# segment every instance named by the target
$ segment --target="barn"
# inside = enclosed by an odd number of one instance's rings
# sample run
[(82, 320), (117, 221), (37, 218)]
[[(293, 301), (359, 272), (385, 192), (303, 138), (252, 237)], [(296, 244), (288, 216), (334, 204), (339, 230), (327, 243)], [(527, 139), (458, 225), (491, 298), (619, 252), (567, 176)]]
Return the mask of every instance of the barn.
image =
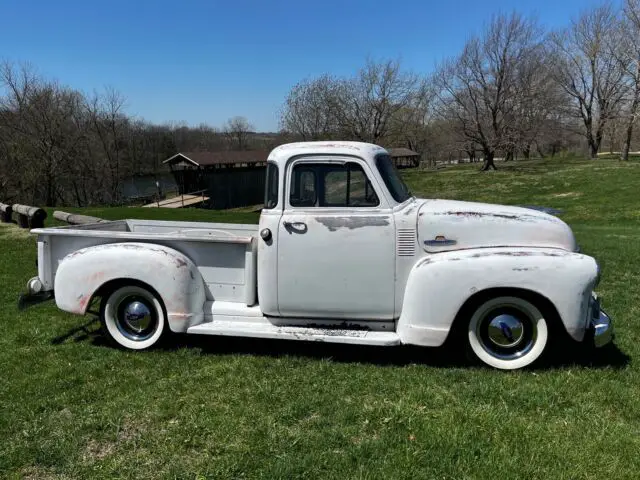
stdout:
[(418, 153), (407, 148), (400, 147), (402, 148), (388, 148), (387, 150), (392, 158), (395, 165), (398, 169), (407, 168), (414, 168), (419, 166), (420, 162), (421, 155)]
[(180, 194), (198, 194), (204, 190), (209, 198), (206, 207), (214, 209), (226, 209), (261, 204), (263, 200), (266, 161), (268, 157), (269, 151), (202, 151), (198, 152), (180, 152), (162, 162), (167, 165), (174, 176)]

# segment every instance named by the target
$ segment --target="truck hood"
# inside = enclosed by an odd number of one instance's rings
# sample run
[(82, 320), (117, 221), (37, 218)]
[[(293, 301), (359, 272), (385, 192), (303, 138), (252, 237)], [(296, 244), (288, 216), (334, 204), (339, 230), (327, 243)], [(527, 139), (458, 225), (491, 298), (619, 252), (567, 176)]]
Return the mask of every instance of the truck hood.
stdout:
[(577, 246), (573, 232), (567, 224), (553, 215), (532, 209), (483, 203), (446, 200), (419, 200), (417, 223), (419, 244), (427, 251), (434, 252), (486, 247), (549, 247), (575, 251)]

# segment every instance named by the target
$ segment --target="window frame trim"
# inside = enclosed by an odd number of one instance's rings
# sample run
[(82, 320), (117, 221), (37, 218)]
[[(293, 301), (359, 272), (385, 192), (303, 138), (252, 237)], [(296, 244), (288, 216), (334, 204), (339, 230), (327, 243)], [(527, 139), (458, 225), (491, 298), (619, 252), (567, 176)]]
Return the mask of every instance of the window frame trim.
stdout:
[[(393, 159), (389, 153), (390, 152), (377, 152), (373, 157), (373, 168), (375, 166), (376, 174), (380, 179), (386, 191), (389, 196), (391, 201), (395, 203), (396, 206), (400, 206), (411, 201), (416, 198), (404, 181), (401, 177), (402, 182), (407, 189), (408, 196), (405, 200), (401, 201), (397, 200), (394, 195), (391, 189), (387, 184), (379, 168), (378, 164), (380, 157), (388, 156), (391, 160), (393, 165)], [(397, 167), (393, 166), (398, 174), (399, 174)]]
[[(390, 208), (386, 194), (380, 184), (377, 174), (371, 167), (368, 162), (358, 156), (344, 155), (335, 156), (327, 155), (309, 156), (311, 155), (305, 155), (290, 158), (286, 165), (285, 173), (283, 178), (285, 185), (283, 193), (285, 195), (284, 202), (284, 210), (291, 211), (315, 211), (336, 212), (355, 209), (365, 211), (374, 211), (387, 210)], [(293, 169), (300, 164), (329, 164), (345, 165), (351, 162), (358, 164), (362, 169), (378, 198), (378, 204), (375, 206), (325, 206), (299, 207), (290, 204), (290, 196), (293, 184)]]
[[(284, 190), (281, 186), (281, 177), (282, 177), (279, 163), (273, 160), (267, 160), (267, 164), (265, 168), (265, 189), (263, 203), (263, 210), (271, 211), (276, 210), (281, 204), (280, 200)], [(276, 186), (277, 190), (276, 199), (276, 204), (270, 208), (266, 206), (267, 194), (269, 188), (269, 184), (268, 169), (269, 165), (275, 166), (276, 170), (275, 177), (276, 175)]]

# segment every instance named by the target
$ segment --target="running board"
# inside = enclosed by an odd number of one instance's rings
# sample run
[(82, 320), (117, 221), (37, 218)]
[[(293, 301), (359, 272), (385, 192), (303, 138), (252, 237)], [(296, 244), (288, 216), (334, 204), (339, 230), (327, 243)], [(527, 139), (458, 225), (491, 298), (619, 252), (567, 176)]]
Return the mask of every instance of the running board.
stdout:
[(255, 323), (232, 321), (217, 320), (189, 327), (186, 333), (193, 334), (245, 337), (310, 341), (383, 346), (392, 346), (401, 344), (400, 338), (396, 332), (389, 332), (315, 327), (280, 326), (262, 323)]

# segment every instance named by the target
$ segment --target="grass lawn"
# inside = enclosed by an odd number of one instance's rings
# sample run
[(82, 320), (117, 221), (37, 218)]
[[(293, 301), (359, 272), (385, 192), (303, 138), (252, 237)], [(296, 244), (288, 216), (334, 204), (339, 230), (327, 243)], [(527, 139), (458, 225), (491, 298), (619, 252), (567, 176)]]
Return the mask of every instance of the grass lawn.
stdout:
[[(640, 477), (640, 369), (634, 360), (640, 353), (640, 294), (640, 164), (604, 161), (553, 160), (499, 165), (499, 172), (478, 173), (476, 165), (455, 167), (433, 172), (404, 173), (414, 193), (420, 196), (548, 206), (564, 210), (562, 218), (572, 226), (584, 251), (597, 257), (604, 270), (599, 290), (605, 307), (615, 320), (616, 346), (598, 352), (590, 360), (578, 354), (551, 366), (514, 373), (467, 367), (437, 349), (385, 349), (244, 339), (181, 337), (164, 350), (136, 353), (107, 348), (93, 321), (59, 312), (53, 304), (40, 305), (21, 313), (16, 309), (17, 295), (35, 271), (35, 240), (14, 226), (0, 225), (0, 365), (0, 476), (4, 478), (288, 478), (589, 479), (636, 479)], [(257, 214), (163, 209), (83, 209), (84, 213), (114, 219), (126, 217), (253, 222)], [(75, 328), (89, 322), (84, 331)]]

